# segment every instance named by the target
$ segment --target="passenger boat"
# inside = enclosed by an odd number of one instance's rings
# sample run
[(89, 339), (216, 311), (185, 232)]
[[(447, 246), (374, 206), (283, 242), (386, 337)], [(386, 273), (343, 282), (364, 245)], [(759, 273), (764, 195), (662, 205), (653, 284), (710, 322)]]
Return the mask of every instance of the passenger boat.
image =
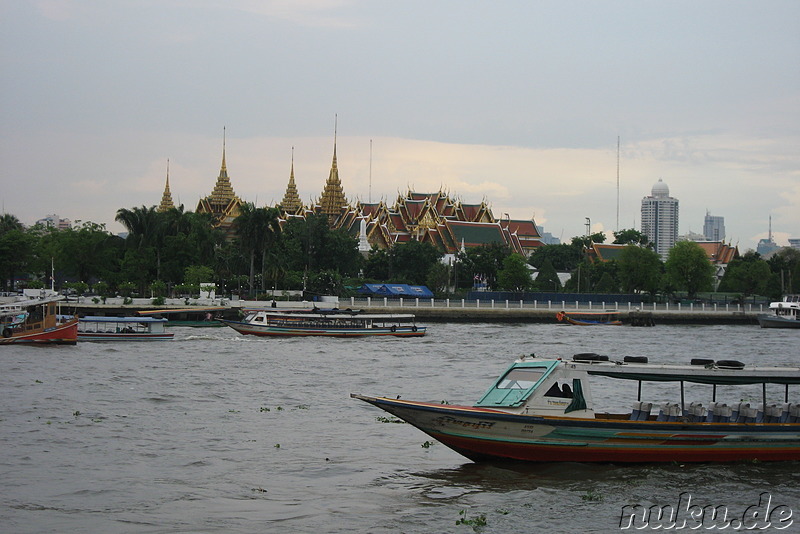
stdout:
[(800, 295), (786, 295), (782, 301), (772, 302), (769, 307), (770, 313), (764, 314), (760, 314), (757, 318), (759, 323), (762, 328), (800, 328)]
[[(609, 361), (607, 356), (581, 354), (569, 361), (558, 359), (521, 358), (513, 363), (472, 407), (350, 394), (355, 398), (372, 404), (411, 424), (472, 461), (503, 460), (538, 462), (592, 462), (615, 463), (768, 461), (800, 460), (800, 404), (789, 402), (789, 385), (800, 385), (800, 368), (752, 367), (733, 361), (693, 360), (696, 365), (657, 365), (645, 363), (646, 358), (629, 357), (620, 361)], [(638, 382), (638, 398), (627, 413), (607, 413), (594, 399), (589, 383), (602, 377)], [(653, 409), (653, 403), (641, 401), (642, 383), (667, 381), (680, 385), (680, 397)], [(723, 403), (717, 401), (718, 388), (727, 395), (733, 390), (740, 396), (743, 385), (761, 384), (761, 404), (739, 402)], [(708, 384), (708, 398), (687, 405), (684, 400), (684, 383)], [(782, 384), (780, 399), (767, 397), (766, 384)]]
[(148, 317), (120, 317), (86, 316), (79, 319), (78, 336), (78, 341), (156, 341), (173, 339), (174, 333), (164, 331), (168, 319)]
[(569, 324), (580, 325), (622, 325), (620, 318), (620, 312), (616, 311), (588, 312), (590, 311), (561, 311), (556, 314), (556, 319), (560, 322), (565, 322)]
[(219, 319), (219, 321), (240, 333), (261, 336), (328, 336), (337, 337), (382, 336), (416, 337), (425, 335), (427, 327), (415, 325), (415, 315), (405, 314), (370, 314), (349, 310), (278, 311), (264, 310), (249, 311), (242, 321)]
[(78, 322), (77, 318), (60, 319), (57, 310), (57, 302), (64, 298), (56, 295), (44, 295), (39, 298), (31, 298), (5, 304), (0, 307), (0, 345), (13, 344), (63, 344), (74, 345), (77, 341), (77, 332)]

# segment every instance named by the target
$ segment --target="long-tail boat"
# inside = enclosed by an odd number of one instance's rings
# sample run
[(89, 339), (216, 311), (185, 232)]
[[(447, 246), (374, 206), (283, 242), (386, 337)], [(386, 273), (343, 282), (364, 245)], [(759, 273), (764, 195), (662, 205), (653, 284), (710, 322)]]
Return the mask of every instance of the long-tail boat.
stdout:
[[(385, 397), (351, 396), (374, 405), (411, 424), (472, 461), (507, 460), (538, 462), (595, 462), (618, 463), (767, 461), (800, 460), (800, 412), (797, 398), (790, 399), (790, 386), (800, 385), (800, 367), (752, 367), (736, 361), (696, 359), (689, 365), (648, 364), (645, 357), (627, 357), (617, 362), (596, 354), (578, 354), (571, 361), (528, 357), (518, 359), (499, 377), (474, 406), (462, 406)], [(639, 382), (638, 394), (630, 411), (610, 413), (592, 396), (590, 380), (615, 379)], [(676, 398), (660, 405), (642, 400), (642, 385), (650, 382), (673, 382)], [(716, 398), (719, 392), (730, 398), (741, 399), (741, 386), (761, 385), (760, 403), (722, 402)], [(708, 384), (707, 398), (686, 404), (684, 388), (685, 383)], [(779, 385), (780, 394), (767, 395), (767, 384)]]

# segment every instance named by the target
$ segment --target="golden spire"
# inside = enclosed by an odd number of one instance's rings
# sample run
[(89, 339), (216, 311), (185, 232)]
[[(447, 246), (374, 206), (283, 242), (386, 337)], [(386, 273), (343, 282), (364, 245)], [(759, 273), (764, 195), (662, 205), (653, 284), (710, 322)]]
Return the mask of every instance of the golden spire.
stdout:
[(330, 222), (340, 215), (342, 210), (347, 204), (343, 191), (338, 171), (336, 147), (337, 135), (338, 116), (337, 114), (335, 125), (334, 147), (333, 154), (332, 165), (328, 179), (319, 202), (322, 213), (328, 216)]
[(294, 174), (293, 159), (293, 155), (294, 147), (292, 147), (292, 153), (290, 177), (286, 192), (280, 206), (285, 213), (297, 213), (302, 207), (302, 203), (297, 190)]
[(169, 158), (167, 161), (166, 183), (165, 187), (160, 204), (157, 211), (164, 212), (169, 210), (175, 208), (172, 198), (169, 185)]
[(223, 149), (221, 169), (215, 186), (212, 192), (210, 199), (211, 204), (221, 206), (226, 206), (229, 202), (235, 198), (235, 194), (228, 176), (226, 165), (226, 130), (224, 127), (223, 138)]

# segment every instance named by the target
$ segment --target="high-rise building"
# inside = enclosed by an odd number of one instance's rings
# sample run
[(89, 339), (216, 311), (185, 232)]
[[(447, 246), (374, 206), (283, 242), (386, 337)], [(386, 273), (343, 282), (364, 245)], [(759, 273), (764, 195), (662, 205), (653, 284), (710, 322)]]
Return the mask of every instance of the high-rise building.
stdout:
[(678, 238), (679, 206), (678, 199), (669, 196), (669, 187), (660, 179), (652, 188), (651, 195), (643, 198), (641, 208), (641, 230), (655, 246), (655, 251), (661, 256), (662, 260), (666, 260), (670, 249), (674, 246)]
[(704, 222), (703, 233), (707, 241), (724, 241), (725, 235), (724, 217), (718, 216), (713, 216), (707, 211)]

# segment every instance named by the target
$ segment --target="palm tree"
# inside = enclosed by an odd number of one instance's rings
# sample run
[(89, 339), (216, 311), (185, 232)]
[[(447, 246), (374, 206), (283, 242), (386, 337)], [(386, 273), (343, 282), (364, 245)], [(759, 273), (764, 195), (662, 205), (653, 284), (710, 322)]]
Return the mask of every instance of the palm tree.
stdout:
[(4, 234), (11, 230), (23, 230), (23, 226), (17, 217), (11, 214), (7, 214), (3, 213), (5, 214), (0, 215), (0, 235)]
[(240, 208), (240, 215), (234, 220), (234, 231), (238, 238), (240, 244), (249, 257), (250, 263), (249, 283), (251, 295), (255, 287), (255, 259), (257, 255), (261, 254), (262, 290), (265, 290), (265, 275), (268, 252), (274, 245), (280, 232), (277, 209), (271, 208), (256, 208), (253, 203), (243, 203)]
[(168, 216), (157, 211), (155, 206), (142, 206), (141, 208), (135, 207), (131, 209), (122, 208), (118, 210), (115, 220), (121, 223), (130, 233), (126, 239), (132, 248), (141, 249), (152, 247), (156, 255), (156, 280), (160, 279), (161, 263), (161, 251), (167, 227)]

